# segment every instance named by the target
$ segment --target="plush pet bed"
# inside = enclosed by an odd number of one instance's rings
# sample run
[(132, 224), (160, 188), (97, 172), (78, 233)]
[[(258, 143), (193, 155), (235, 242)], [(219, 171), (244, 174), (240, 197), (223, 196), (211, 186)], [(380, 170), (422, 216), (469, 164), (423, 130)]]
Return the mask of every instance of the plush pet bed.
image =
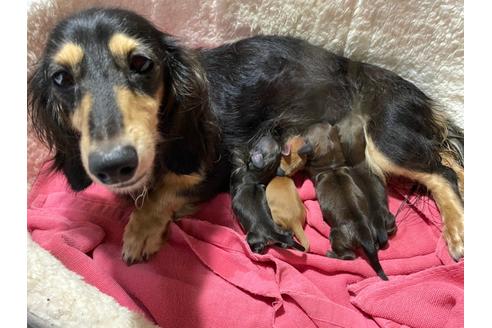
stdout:
[[(382, 265), (392, 280), (388, 285), (378, 281), (364, 260), (345, 262), (325, 258), (320, 255), (330, 247), (322, 237), (328, 230), (318, 215), (309, 182), (298, 181), (306, 205), (311, 208), (307, 230), (319, 244), (303, 261), (310, 264), (299, 265), (299, 255), (290, 251), (271, 250), (265, 257), (257, 257), (246, 250), (243, 236), (231, 216), (216, 209), (228, 207), (227, 197), (222, 195), (208, 204), (197, 216), (201, 221), (183, 220), (171, 226), (171, 243), (159, 254), (160, 258), (148, 264), (125, 268), (119, 261), (118, 236), (108, 240), (108, 229), (116, 226), (67, 213), (61, 205), (54, 210), (42, 198), (50, 195), (76, 211), (80, 207), (80, 197), (67, 192), (61, 177), (41, 175), (30, 195), (28, 222), (34, 241), (28, 240), (28, 315), (33, 326), (66, 327), (147, 327), (154, 321), (164, 326), (172, 326), (171, 319), (178, 318), (177, 312), (148, 308), (156, 297), (181, 300), (178, 295), (153, 288), (144, 292), (129, 281), (116, 280), (114, 275), (138, 277), (139, 268), (152, 268), (163, 260), (175, 253), (186, 254), (194, 266), (206, 268), (202, 276), (214, 289), (222, 283), (247, 295), (253, 311), (262, 310), (256, 317), (258, 326), (294, 327), (296, 317), (300, 326), (347, 326), (363, 317), (362, 326), (381, 326), (392, 327), (402, 325), (425, 327), (448, 325), (459, 327), (463, 322), (462, 314), (463, 262), (454, 265), (443, 251), (438, 232), (440, 220), (432, 202), (422, 199), (416, 204), (403, 206), (397, 217), (400, 229), (387, 250), (381, 252)], [(459, 125), (463, 125), (463, 3), (455, 1), (415, 1), (390, 3), (386, 1), (249, 1), (244, 3), (227, 0), (209, 1), (88, 1), (35, 1), (30, 5), (28, 23), (28, 74), (39, 57), (49, 30), (58, 19), (80, 9), (92, 6), (118, 6), (135, 10), (152, 21), (161, 29), (181, 38), (185, 44), (193, 46), (209, 46), (255, 34), (287, 34), (302, 37), (339, 54), (378, 65), (394, 71), (413, 82), (451, 113)], [(257, 274), (259, 263), (275, 263), (278, 284), (292, 275), (300, 282), (289, 290), (264, 300), (255, 283), (237, 282), (221, 267), (217, 268), (204, 254), (218, 247), (212, 236), (204, 235), (202, 230), (223, 232), (225, 228), (231, 244), (218, 246), (239, 252), (239, 260), (231, 263), (230, 269)], [(29, 134), (28, 139), (28, 188), (32, 185), (48, 155), (47, 151)], [(229, 309), (199, 306), (207, 298), (207, 292), (189, 295), (196, 298), (190, 319), (205, 311), (198, 326), (218, 327), (221, 322), (212, 320)], [(84, 220), (101, 228), (105, 234), (100, 241), (94, 242), (94, 234), (71, 228), (76, 220)], [(96, 186), (83, 195), (95, 205), (99, 200), (112, 205), (116, 200)], [(389, 205), (395, 213), (401, 204), (404, 189), (393, 187)], [(200, 252), (188, 242), (176, 242), (189, 235), (210, 245)], [(109, 261), (97, 261), (96, 250), (99, 245), (111, 245), (105, 256), (112, 255)], [(82, 263), (59, 248), (65, 243), (67, 249), (78, 250)], [(246, 319), (237, 323), (247, 324), (251, 318), (247, 306), (238, 307)], [(187, 312), (188, 302), (175, 303), (170, 309)], [(398, 312), (398, 308), (388, 306), (397, 303), (416, 311)], [(106, 262), (97, 274), (89, 274), (89, 268)], [(122, 211), (115, 225), (125, 224), (126, 212)], [(315, 307), (316, 302), (305, 300), (317, 296), (325, 306)], [(417, 299), (429, 302), (421, 308), (413, 306)], [(420, 243), (411, 242), (419, 235), (429, 236)], [(184, 283), (179, 281), (174, 285), (166, 281), (168, 289)], [(299, 299), (299, 289), (308, 288)], [(88, 213), (98, 210), (97, 206), (89, 208)], [(196, 250), (192, 252), (184, 252), (182, 247)], [(87, 248), (76, 248), (81, 241)], [(427, 294), (430, 289), (437, 290), (436, 294)], [(163, 276), (159, 266), (155, 274)], [(425, 314), (432, 315), (435, 320), (429, 320)]]

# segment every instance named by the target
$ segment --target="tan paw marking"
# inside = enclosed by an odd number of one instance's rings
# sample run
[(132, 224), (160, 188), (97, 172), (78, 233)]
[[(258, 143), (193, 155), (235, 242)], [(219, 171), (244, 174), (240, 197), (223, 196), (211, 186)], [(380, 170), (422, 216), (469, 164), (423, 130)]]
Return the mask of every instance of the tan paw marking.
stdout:
[[(148, 220), (148, 218), (141, 220), (135, 211), (131, 216), (129, 222), (125, 228), (125, 231), (123, 236), (122, 259), (129, 265), (148, 260), (153, 254), (157, 253), (164, 242), (163, 238), (168, 226), (169, 220), (166, 221), (163, 217), (158, 220)], [(149, 225), (149, 221), (155, 223)]]
[(449, 252), (453, 259), (457, 261), (464, 256), (464, 228), (462, 224), (449, 231), (448, 229), (444, 229), (443, 236), (447, 243)]

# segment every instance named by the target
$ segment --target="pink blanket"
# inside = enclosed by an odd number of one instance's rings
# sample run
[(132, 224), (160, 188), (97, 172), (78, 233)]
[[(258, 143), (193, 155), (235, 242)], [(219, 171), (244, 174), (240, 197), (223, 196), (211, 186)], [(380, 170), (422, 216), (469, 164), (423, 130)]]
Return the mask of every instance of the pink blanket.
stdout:
[[(382, 265), (390, 280), (386, 282), (380, 280), (365, 260), (343, 261), (323, 256), (330, 247), (327, 237), (330, 229), (323, 221), (311, 181), (299, 177), (296, 182), (308, 212), (306, 233), (311, 243), (310, 253), (272, 248), (264, 256), (252, 253), (245, 241), (245, 236), (232, 213), (229, 194), (220, 194), (209, 202), (192, 218), (184, 218), (171, 224), (167, 242), (158, 254), (147, 263), (125, 266), (120, 257), (122, 233), (131, 209), (130, 205), (99, 186), (93, 186), (81, 193), (75, 194), (69, 190), (63, 177), (59, 175), (40, 175), (31, 191), (28, 202), (28, 228), (34, 240), (60, 260), (65, 266), (83, 276), (85, 280), (130, 309), (144, 314), (162, 327), (414, 327), (463, 327), (463, 262), (453, 263), (440, 236), (441, 219), (434, 203), (427, 199), (402, 207), (397, 217), (398, 233), (390, 239), (389, 247), (379, 253)], [(404, 199), (395, 187), (390, 187), (389, 203), (391, 211), (395, 213)]]

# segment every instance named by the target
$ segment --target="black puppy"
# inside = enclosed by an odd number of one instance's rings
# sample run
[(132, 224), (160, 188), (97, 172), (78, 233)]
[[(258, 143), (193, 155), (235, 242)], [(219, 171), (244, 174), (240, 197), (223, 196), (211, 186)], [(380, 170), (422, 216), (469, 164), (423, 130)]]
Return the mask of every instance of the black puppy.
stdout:
[(387, 235), (395, 232), (394, 218), (388, 210), (384, 185), (377, 176), (372, 173), (364, 157), (365, 143), (363, 135), (363, 126), (358, 124), (353, 118), (348, 118), (349, 122), (343, 122), (342, 143), (339, 137), (338, 128), (327, 124), (317, 124), (310, 128), (305, 136), (307, 144), (312, 146), (303, 152), (308, 152), (308, 162), (307, 171), (314, 180), (317, 196), (324, 218), (331, 227), (330, 239), (333, 251), (327, 253), (327, 256), (348, 260), (356, 258), (355, 251), (359, 246), (363, 249), (372, 267), (383, 280), (388, 280), (379, 262), (377, 251), (380, 246), (384, 246), (387, 242)]
[[(299, 250), (304, 251), (304, 247), (295, 242), (291, 234), (279, 228), (273, 221), (266, 199), (265, 190), (265, 186), (274, 176), (280, 161), (281, 150), (279, 144), (271, 135), (267, 135), (260, 138), (253, 146), (249, 152), (242, 151), (244, 155), (237, 154), (236, 159), (243, 158), (242, 163), (234, 163), (237, 168), (231, 176), (232, 202), (234, 211), (239, 215), (245, 218), (251, 218), (251, 220), (242, 220), (241, 222), (247, 233), (247, 241), (253, 252), (262, 253), (266, 247), (272, 244), (271, 240), (276, 240), (278, 245), (285, 248), (292, 247)], [(246, 159), (244, 154), (248, 154)]]

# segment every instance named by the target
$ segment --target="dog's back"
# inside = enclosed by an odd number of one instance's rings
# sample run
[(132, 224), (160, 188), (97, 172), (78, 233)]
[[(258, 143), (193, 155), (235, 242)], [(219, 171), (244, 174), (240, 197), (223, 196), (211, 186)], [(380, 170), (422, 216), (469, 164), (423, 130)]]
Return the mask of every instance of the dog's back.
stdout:
[(276, 177), (267, 185), (266, 192), (266, 197), (272, 216), (272, 217), (276, 224), (287, 230), (292, 230), (299, 241), (307, 252), (309, 248), (309, 242), (304, 232), (303, 227), (305, 222), (306, 214), (305, 208), (298, 194), (297, 189), (292, 179), (288, 177)]

